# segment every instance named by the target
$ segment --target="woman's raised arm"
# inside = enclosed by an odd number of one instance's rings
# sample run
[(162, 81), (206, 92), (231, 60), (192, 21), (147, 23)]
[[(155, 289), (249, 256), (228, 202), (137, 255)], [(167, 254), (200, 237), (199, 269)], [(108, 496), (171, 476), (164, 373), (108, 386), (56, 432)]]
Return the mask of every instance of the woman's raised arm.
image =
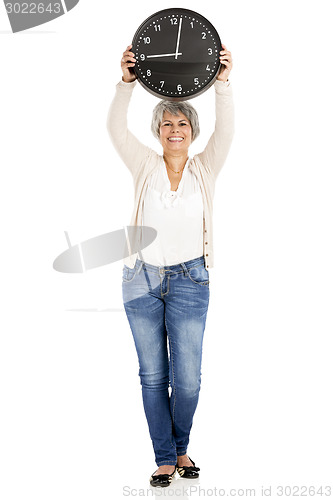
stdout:
[(107, 118), (107, 130), (114, 146), (120, 156), (133, 175), (137, 172), (143, 159), (149, 154), (150, 148), (144, 145), (128, 130), (127, 119), (128, 107), (136, 81), (136, 75), (132, 69), (135, 64), (134, 53), (130, 52), (131, 44), (125, 51), (121, 60), (121, 66), (123, 74), (122, 79), (116, 86), (116, 93), (110, 106)]
[(229, 75), (232, 68), (232, 59), (230, 51), (227, 50), (225, 45), (221, 44), (223, 49), (220, 53), (220, 60), (222, 64), (215, 86), (215, 130), (210, 138), (206, 147), (203, 152), (197, 155), (204, 166), (216, 179), (224, 164), (230, 148), (234, 134), (234, 107), (232, 89), (228, 80)]

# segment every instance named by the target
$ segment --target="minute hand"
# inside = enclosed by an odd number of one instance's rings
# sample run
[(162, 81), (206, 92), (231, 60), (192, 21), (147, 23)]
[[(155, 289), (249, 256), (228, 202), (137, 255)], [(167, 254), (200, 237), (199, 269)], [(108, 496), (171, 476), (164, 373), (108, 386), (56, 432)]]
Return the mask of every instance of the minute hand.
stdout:
[(178, 52), (179, 45), (180, 39), (181, 30), (182, 24), (182, 17), (180, 17), (179, 29), (178, 32), (177, 43), (176, 48), (175, 59), (177, 59), (178, 55), (181, 55)]

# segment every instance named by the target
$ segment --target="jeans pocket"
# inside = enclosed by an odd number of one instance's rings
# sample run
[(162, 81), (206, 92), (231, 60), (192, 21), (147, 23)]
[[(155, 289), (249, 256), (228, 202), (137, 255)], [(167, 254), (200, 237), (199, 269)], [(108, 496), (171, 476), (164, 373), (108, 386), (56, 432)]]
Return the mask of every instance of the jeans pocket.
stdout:
[(191, 281), (197, 284), (205, 286), (209, 286), (209, 271), (205, 268), (205, 264), (204, 263), (189, 269), (188, 270), (188, 274)]
[(123, 269), (122, 278), (122, 282), (124, 283), (128, 283), (132, 281), (135, 278), (136, 274), (136, 267), (132, 268), (128, 267), (129, 266), (124, 265)]

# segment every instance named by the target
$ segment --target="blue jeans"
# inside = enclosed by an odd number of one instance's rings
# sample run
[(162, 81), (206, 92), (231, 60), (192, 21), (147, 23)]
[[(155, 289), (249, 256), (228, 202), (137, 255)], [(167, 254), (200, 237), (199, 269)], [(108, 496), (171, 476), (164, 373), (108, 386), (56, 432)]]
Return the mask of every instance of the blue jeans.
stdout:
[[(142, 390), (143, 404), (155, 455), (156, 465), (176, 465), (177, 456), (186, 454), (194, 415), (198, 401), (201, 379), (202, 345), (209, 300), (209, 272), (205, 269), (203, 256), (191, 260), (175, 265), (163, 267), (154, 266), (137, 259), (134, 268), (123, 266), (122, 289), (124, 307), (134, 339), (139, 363), (139, 373)], [(172, 388), (169, 396), (169, 382)]]

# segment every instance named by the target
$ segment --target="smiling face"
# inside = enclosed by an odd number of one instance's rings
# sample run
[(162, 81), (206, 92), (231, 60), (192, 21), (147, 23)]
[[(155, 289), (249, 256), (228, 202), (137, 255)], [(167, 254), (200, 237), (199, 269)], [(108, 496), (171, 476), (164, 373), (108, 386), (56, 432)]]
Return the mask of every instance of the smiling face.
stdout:
[(179, 112), (178, 115), (173, 115), (169, 112), (165, 110), (159, 131), (160, 133), (160, 141), (164, 151), (168, 153), (177, 152), (187, 152), (188, 149), (192, 141), (192, 130), (190, 122), (183, 113)]

